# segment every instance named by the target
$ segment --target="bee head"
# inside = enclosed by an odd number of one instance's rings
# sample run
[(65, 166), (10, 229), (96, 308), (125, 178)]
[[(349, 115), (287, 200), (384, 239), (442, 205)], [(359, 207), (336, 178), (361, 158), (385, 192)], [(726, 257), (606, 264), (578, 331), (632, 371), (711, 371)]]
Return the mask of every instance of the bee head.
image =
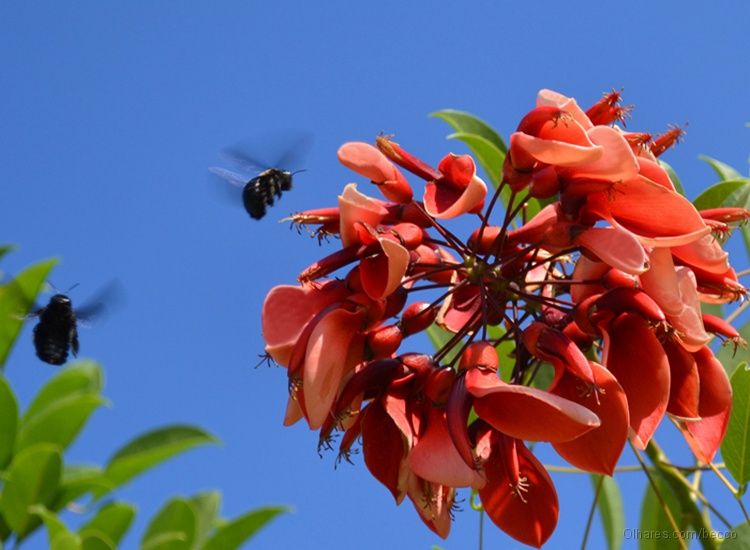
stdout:
[(63, 294), (55, 294), (51, 299), (52, 303), (61, 305), (66, 304), (70, 304), (71, 302), (69, 297)]

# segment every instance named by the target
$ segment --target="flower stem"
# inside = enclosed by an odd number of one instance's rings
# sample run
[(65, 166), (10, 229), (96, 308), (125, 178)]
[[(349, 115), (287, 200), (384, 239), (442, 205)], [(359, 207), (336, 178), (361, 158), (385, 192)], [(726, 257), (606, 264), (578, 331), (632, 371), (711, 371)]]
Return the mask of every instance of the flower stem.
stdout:
[(592, 502), (587, 519), (583, 539), (581, 545), (581, 550), (585, 550), (587, 542), (589, 536), (593, 521), (594, 515), (603, 484), (604, 476), (600, 475), (597, 483), (593, 501)]

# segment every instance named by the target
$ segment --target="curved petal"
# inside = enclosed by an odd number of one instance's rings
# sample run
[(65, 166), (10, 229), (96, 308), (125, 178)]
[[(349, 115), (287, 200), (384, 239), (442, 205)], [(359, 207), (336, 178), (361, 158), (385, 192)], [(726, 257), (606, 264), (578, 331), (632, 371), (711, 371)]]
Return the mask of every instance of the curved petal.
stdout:
[(397, 242), (383, 237), (378, 238), (382, 252), (360, 260), (360, 273), (363, 289), (371, 299), (377, 300), (387, 297), (398, 288), (407, 269), (409, 262), (409, 252)]
[(699, 419), (699, 393), (700, 389), (699, 372), (693, 355), (687, 351), (677, 342), (668, 340), (661, 343), (668, 357), (670, 369), (670, 394), (667, 410), (669, 414), (685, 420), (690, 419), (695, 420)]
[(512, 437), (525, 440), (558, 442), (571, 440), (599, 426), (601, 421), (595, 414), (586, 408), (569, 400), (539, 389), (505, 383), (500, 380), (495, 373), (474, 369), (467, 372), (465, 380), (467, 390), (475, 397), (474, 408), (477, 415), (497, 430)]
[(676, 246), (689, 243), (702, 237), (711, 231), (695, 208), (684, 196), (640, 176), (633, 179), (615, 184), (612, 190), (608, 192), (601, 191), (589, 194), (587, 198), (587, 209), (605, 219), (612, 219), (629, 231), (647, 240), (647, 244), (666, 246)]
[(601, 421), (601, 426), (571, 441), (552, 443), (555, 450), (571, 464), (586, 471), (612, 475), (627, 439), (629, 423), (628, 403), (624, 391), (613, 375), (601, 365), (591, 362), (598, 391), (591, 391), (586, 383), (567, 372), (560, 381), (551, 391), (555, 394), (580, 404), (597, 414)]
[(450, 219), (466, 213), (474, 211), (482, 206), (487, 193), (487, 187), (484, 181), (475, 175), (464, 189), (459, 189), (442, 179), (426, 183), (423, 199), (425, 211), (436, 219)]
[(427, 481), (412, 474), (409, 478), (408, 495), (420, 517), (427, 527), (443, 539), (448, 537), (451, 525), (451, 510), (455, 497), (455, 489)]
[(435, 321), (440, 327), (450, 332), (457, 333), (475, 318), (481, 306), (480, 291), (478, 287), (474, 285), (466, 285), (459, 288), (444, 301), (439, 311)]
[(604, 332), (604, 364), (616, 378), (627, 396), (631, 429), (634, 442), (642, 450), (651, 438), (666, 410), (669, 396), (670, 380), (669, 364), (664, 350), (646, 321), (636, 314), (624, 313), (607, 326)]
[(281, 285), (275, 287), (270, 290), (263, 303), (261, 319), (263, 337), (266, 343), (265, 351), (279, 364), (287, 367), (291, 352), (298, 339), (308, 322), (317, 314), (330, 305), (344, 298), (347, 293), (345, 285), (337, 281), (329, 281), (320, 285), (309, 285), (303, 286)]
[(721, 274), (726, 272), (730, 267), (728, 260), (729, 255), (721, 246), (713, 234), (706, 234), (700, 239), (686, 245), (675, 247), (671, 249), (673, 255), (680, 259), (684, 263), (701, 269), (707, 272)]
[(679, 426), (688, 444), (695, 455), (701, 462), (710, 463), (713, 459), (722, 442), (730, 418), (732, 406), (732, 392), (729, 380), (721, 364), (714, 356), (709, 348), (704, 347), (695, 354), (700, 380), (700, 400), (698, 408), (702, 419), (696, 422), (681, 422)]
[(344, 375), (350, 368), (350, 346), (358, 333), (363, 317), (363, 312), (352, 312), (342, 309), (335, 309), (318, 322), (310, 336), (306, 351), (303, 375), (303, 389), (308, 422), (311, 429), (319, 429), (328, 415), (337, 395)]
[(409, 454), (408, 463), (412, 471), (420, 477), (432, 482), (457, 488), (462, 487), (478, 488), (484, 486), (485, 480), (476, 470), (469, 467), (460, 456), (449, 434), (445, 412), (431, 406), (429, 412), (425, 430), (414, 447)]
[(595, 145), (603, 147), (604, 152), (597, 160), (571, 169), (570, 176), (574, 178), (595, 179), (602, 179), (610, 181), (622, 181), (631, 179), (637, 176), (639, 168), (638, 162), (630, 146), (620, 132), (609, 126), (596, 126), (586, 131), (590, 141)]
[(478, 490), (482, 504), (490, 519), (507, 534), (525, 544), (539, 548), (546, 542), (556, 527), (559, 510), (557, 495), (552, 481), (544, 467), (520, 441), (505, 437), (500, 434), (493, 434), (493, 439), (491, 443), (492, 453), (485, 465), (488, 481), (485, 487)]
[(372, 475), (390, 491), (397, 503), (402, 501), (406, 493), (405, 480), (402, 474), (402, 465), (406, 459), (407, 453), (407, 447), (404, 437), (385, 410), (380, 401), (375, 400), (362, 411), (362, 445), (365, 464)]
[(355, 183), (347, 184), (338, 199), (340, 211), (340, 231), (343, 248), (353, 244), (359, 244), (357, 236), (356, 224), (365, 223), (375, 227), (387, 216), (388, 211), (381, 202), (373, 199), (359, 192)]
[(592, 128), (593, 124), (587, 115), (578, 105), (575, 99), (568, 97), (549, 89), (543, 89), (538, 92), (536, 106), (549, 106), (556, 107), (570, 114), (579, 125), (585, 130)]
[(361, 175), (376, 183), (385, 197), (399, 203), (409, 203), (412, 199), (412, 189), (402, 174), (379, 149), (367, 143), (361, 142), (347, 142), (338, 149), (338, 158), (342, 164)]
[(592, 227), (582, 232), (573, 241), (594, 254), (602, 261), (612, 267), (633, 275), (641, 274), (648, 269), (648, 257), (640, 241), (630, 232), (614, 227)]
[(674, 185), (665, 169), (660, 166), (657, 161), (641, 156), (637, 157), (639, 168), (639, 174), (671, 191), (676, 191)]
[(586, 137), (587, 145), (580, 145), (556, 140), (537, 137), (521, 132), (515, 132), (510, 137), (511, 151), (516, 148), (537, 161), (556, 166), (574, 166), (594, 162), (603, 156), (604, 150), (601, 146), (596, 146)]

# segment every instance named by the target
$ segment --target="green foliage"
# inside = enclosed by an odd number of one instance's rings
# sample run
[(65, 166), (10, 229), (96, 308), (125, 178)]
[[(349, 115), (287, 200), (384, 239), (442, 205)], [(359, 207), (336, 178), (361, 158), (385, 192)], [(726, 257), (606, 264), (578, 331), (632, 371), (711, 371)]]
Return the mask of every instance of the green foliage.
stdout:
[(472, 114), (466, 112), (450, 109), (444, 109), (430, 114), (430, 116), (442, 119), (454, 128), (459, 133), (478, 135), (490, 143), (504, 155), (507, 151), (507, 147), (501, 136), (488, 124)]
[[(642, 533), (672, 533), (673, 529), (669, 521), (662, 505), (653, 487), (649, 484), (643, 499), (641, 514), (640, 528)], [(687, 523), (682, 521), (681, 508), (676, 496), (672, 492), (668, 483), (662, 477), (657, 475), (653, 478), (658, 491), (664, 500), (673, 517), (677, 520), (678, 526), (684, 533), (687, 527)], [(645, 537), (640, 540), (639, 545), (640, 550), (678, 550), (682, 547), (676, 537), (664, 538), (653, 538)]]
[(750, 523), (744, 522), (733, 528), (720, 546), (721, 550), (750, 550)]
[(33, 515), (29, 511), (30, 507), (36, 505), (47, 505), (53, 500), (60, 478), (62, 467), (62, 457), (58, 447), (48, 444), (38, 444), (24, 450), (15, 456), (5, 474), (5, 482), (0, 500), (0, 511), (8, 525), (16, 534), (25, 535), (32, 525)]
[(203, 550), (234, 550), (240, 547), (243, 543), (280, 514), (289, 511), (284, 507), (265, 507), (248, 513), (228, 522), (217, 529), (215, 533), (207, 540)]
[[(139, 436), (124, 446), (113, 455), (106, 466), (103, 476), (111, 487), (117, 487), (125, 483), (134, 477), (172, 457), (197, 446), (219, 442), (214, 436), (196, 427), (183, 425), (161, 428)], [(99, 490), (94, 492), (98, 499), (106, 493)]]
[(14, 394), (4, 377), (0, 373), (0, 470), (6, 466), (12, 457), (14, 443), (16, 436), (18, 421), (18, 405)]
[(728, 470), (741, 486), (746, 485), (750, 479), (750, 370), (745, 362), (738, 365), (731, 377), (731, 382), (733, 394), (733, 407), (726, 434), (721, 446), (721, 453)]
[[(739, 178), (722, 181), (710, 187), (695, 199), (694, 204), (696, 208), (701, 209), (724, 207), (736, 207), (750, 209), (750, 179), (744, 178)], [(750, 224), (744, 224), (741, 228), (742, 234), (749, 255), (750, 253)]]
[[(748, 354), (747, 349), (734, 345), (732, 341), (728, 341), (719, 348), (716, 354), (717, 359), (721, 362), (727, 372), (732, 373), (737, 365), (748, 358)], [(744, 326), (739, 329), (740, 335), (746, 342), (750, 342), (750, 320)]]
[(625, 526), (624, 507), (619, 487), (615, 479), (611, 477), (596, 474), (589, 476), (595, 491), (601, 481), (601, 487), (597, 503), (608, 548), (611, 550), (618, 550), (622, 544), (622, 536)]
[(24, 322), (24, 318), (30, 311), (49, 273), (58, 261), (54, 259), (40, 262), (28, 268), (12, 280), (0, 287), (0, 369), (4, 366), (8, 356)]
[(115, 501), (101, 507), (93, 518), (83, 526), (78, 531), (81, 536), (92, 535), (96, 536), (105, 541), (113, 548), (119, 543), (130, 527), (135, 517), (136, 511), (135, 507), (128, 503)]
[(735, 169), (729, 165), (706, 155), (699, 155), (699, 159), (704, 161), (709, 164), (721, 181), (728, 180), (741, 179), (742, 175)]
[(197, 532), (197, 516), (189, 501), (183, 498), (176, 498), (169, 501), (154, 517), (146, 529), (141, 542), (143, 548), (166, 550), (189, 550), (195, 541)]

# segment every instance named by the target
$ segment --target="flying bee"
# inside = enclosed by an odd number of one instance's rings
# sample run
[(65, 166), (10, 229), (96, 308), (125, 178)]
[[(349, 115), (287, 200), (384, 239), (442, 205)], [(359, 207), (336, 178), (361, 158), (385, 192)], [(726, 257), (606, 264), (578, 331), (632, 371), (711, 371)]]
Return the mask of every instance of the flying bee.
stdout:
[(67, 295), (59, 292), (53, 295), (46, 306), (42, 307), (31, 313), (28, 317), (37, 317), (38, 321), (33, 330), (33, 342), (37, 355), (42, 361), (54, 365), (61, 365), (66, 362), (71, 351), (74, 357), (79, 353), (78, 325), (79, 321), (86, 322), (91, 321), (100, 316), (106, 308), (104, 301), (105, 296), (110, 298), (117, 290), (115, 283), (111, 283), (84, 307), (74, 310), (71, 299)]
[(243, 206), (252, 219), (260, 220), (265, 216), (268, 207), (274, 206), (275, 200), (280, 199), (283, 192), (291, 190), (294, 175), (304, 170), (291, 171), (283, 167), (288, 167), (302, 157), (312, 141), (308, 135), (296, 141), (279, 160), (270, 167), (256, 160), (243, 151), (235, 148), (223, 151), (225, 156), (247, 174), (260, 171), (257, 175), (251, 177), (220, 167), (210, 167), (209, 171), (236, 187), (242, 190), (241, 195)]

